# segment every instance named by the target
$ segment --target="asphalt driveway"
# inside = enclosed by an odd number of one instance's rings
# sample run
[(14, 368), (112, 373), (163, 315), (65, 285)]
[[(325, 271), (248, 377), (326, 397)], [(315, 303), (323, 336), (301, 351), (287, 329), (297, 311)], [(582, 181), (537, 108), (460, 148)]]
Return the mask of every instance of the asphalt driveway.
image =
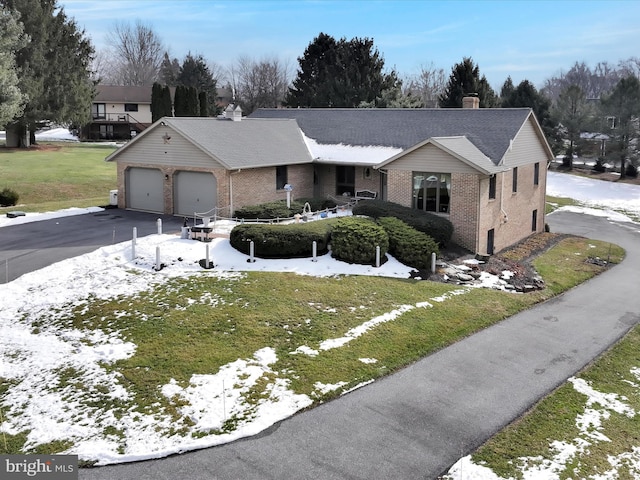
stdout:
[(34, 271), (62, 260), (89, 252), (106, 245), (131, 240), (134, 226), (139, 237), (157, 232), (157, 219), (162, 219), (163, 233), (178, 233), (184, 221), (183, 217), (178, 217), (115, 209), (107, 209), (99, 212), (32, 222), (14, 226), (0, 227), (0, 284), (11, 281), (28, 272)]
[[(96, 480), (193, 479), (435, 479), (460, 457), (469, 453), (612, 345), (640, 321), (637, 280), (640, 269), (640, 233), (638, 225), (611, 223), (602, 218), (572, 213), (559, 213), (547, 217), (552, 231), (577, 234), (619, 244), (628, 251), (624, 262), (590, 281), (552, 300), (519, 314), (419, 361), (397, 373), (335, 400), (281, 422), (259, 435), (225, 445), (152, 461), (80, 470), (78, 478)], [(0, 255), (6, 254), (0, 241)]]

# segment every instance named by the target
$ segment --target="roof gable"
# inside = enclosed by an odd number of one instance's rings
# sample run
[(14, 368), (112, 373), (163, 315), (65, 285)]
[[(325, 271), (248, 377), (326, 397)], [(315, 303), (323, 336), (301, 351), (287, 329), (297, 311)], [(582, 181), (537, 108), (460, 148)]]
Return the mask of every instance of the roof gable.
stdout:
[(144, 140), (146, 134), (161, 126), (168, 126), (229, 170), (247, 168), (255, 168), (271, 166), (311, 163), (312, 158), (295, 120), (284, 119), (280, 120), (248, 119), (237, 121), (207, 117), (163, 117), (131, 141), (105, 159), (112, 162), (131, 145)]

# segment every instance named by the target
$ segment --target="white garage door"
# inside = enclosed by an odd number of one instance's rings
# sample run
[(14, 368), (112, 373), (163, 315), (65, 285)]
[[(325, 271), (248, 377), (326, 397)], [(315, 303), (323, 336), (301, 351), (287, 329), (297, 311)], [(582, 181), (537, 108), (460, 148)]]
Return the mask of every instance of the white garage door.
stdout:
[(143, 168), (134, 167), (127, 170), (125, 179), (126, 181), (126, 205), (129, 209), (161, 213), (164, 213), (163, 188), (163, 176), (161, 171), (157, 169)]
[(204, 213), (208, 212), (217, 206), (217, 182), (215, 176), (211, 173), (205, 172), (177, 171), (174, 177), (174, 214), (180, 215), (191, 216), (195, 213)]

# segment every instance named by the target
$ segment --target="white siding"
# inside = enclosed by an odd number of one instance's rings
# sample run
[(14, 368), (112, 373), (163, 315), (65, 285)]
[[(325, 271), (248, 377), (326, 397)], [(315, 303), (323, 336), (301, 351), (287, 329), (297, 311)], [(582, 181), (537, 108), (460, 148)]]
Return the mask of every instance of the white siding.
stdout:
[(224, 168), (222, 165), (175, 131), (168, 127), (158, 126), (144, 134), (144, 137), (133, 143), (117, 157), (117, 161), (126, 164), (152, 165), (182, 167), (215, 168)]
[(510, 167), (515, 167), (540, 162), (541, 166), (546, 168), (546, 164), (548, 160), (547, 153), (540, 138), (538, 136), (530, 118), (523, 126), (513, 142), (511, 151), (507, 152), (505, 156), (505, 166)]
[(385, 168), (389, 170), (399, 170), (422, 171), (438, 173), (473, 173), (477, 175), (478, 171), (432, 144), (427, 144), (407, 154), (388, 164)]

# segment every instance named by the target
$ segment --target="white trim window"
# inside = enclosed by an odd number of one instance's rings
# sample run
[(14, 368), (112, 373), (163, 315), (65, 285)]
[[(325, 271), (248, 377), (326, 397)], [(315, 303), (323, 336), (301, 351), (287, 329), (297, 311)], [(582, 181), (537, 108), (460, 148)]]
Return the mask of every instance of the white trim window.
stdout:
[(451, 173), (413, 172), (412, 186), (413, 190), (413, 208), (424, 211), (442, 213), (449, 213), (451, 190)]

